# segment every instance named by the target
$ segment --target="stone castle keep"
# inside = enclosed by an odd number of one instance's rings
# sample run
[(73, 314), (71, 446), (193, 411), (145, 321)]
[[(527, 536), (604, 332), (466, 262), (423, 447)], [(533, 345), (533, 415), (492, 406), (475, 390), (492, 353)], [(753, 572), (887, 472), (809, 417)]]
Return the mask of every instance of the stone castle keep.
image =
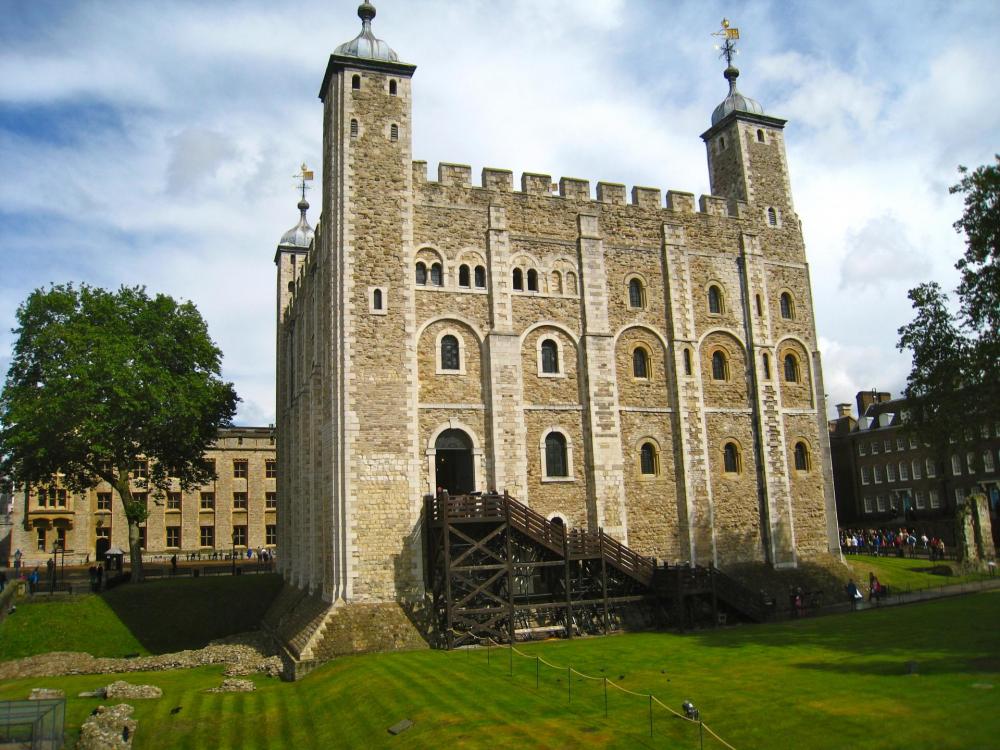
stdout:
[(302, 221), (281, 240), (277, 253), (278, 564), (287, 582), (332, 604), (415, 601), (424, 596), (423, 497), (437, 491), (505, 490), (532, 509), (569, 527), (600, 528), (645, 556), (709, 565), (751, 560), (783, 567), (837, 548), (823, 384), (803, 237), (792, 201), (781, 121), (735, 90), (738, 70), (726, 68), (730, 89), (704, 133), (712, 193), (697, 200), (689, 193), (598, 181), (594, 198), (587, 180), (525, 172), (517, 184), (509, 170), (487, 168), (473, 185), (470, 166), (442, 163), (431, 180), (426, 163), (411, 158), (413, 122), (411, 81), (416, 70), (372, 34), (373, 5), (360, 5), (363, 32), (331, 54), (319, 95), (323, 103), (322, 214), (314, 235), (301, 202)]

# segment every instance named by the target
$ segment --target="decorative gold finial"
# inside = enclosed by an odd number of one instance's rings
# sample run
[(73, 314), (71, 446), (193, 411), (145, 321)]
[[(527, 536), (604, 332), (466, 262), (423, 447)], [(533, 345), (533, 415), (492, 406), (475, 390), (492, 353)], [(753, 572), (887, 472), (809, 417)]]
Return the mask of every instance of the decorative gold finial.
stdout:
[(300, 172), (293, 176), (299, 183), (298, 187), (301, 191), (301, 202), (305, 203), (305, 193), (310, 187), (306, 185), (306, 182), (314, 180), (314, 172), (308, 169), (306, 164), (303, 162), (300, 167)]
[(738, 52), (734, 42), (740, 38), (739, 29), (731, 26), (729, 19), (723, 17), (720, 30), (713, 32), (713, 36), (721, 37), (725, 40), (722, 45), (716, 45), (715, 48), (721, 51), (720, 57), (726, 58), (727, 67), (732, 67), (732, 60)]

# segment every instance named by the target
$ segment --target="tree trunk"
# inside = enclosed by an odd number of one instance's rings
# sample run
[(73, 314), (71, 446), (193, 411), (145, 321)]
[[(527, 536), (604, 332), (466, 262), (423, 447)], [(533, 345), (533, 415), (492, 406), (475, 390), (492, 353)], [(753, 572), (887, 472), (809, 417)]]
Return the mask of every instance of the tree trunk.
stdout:
[(128, 520), (129, 553), (131, 568), (130, 580), (134, 583), (138, 583), (144, 581), (141, 553), (139, 523), (137, 520), (129, 518)]

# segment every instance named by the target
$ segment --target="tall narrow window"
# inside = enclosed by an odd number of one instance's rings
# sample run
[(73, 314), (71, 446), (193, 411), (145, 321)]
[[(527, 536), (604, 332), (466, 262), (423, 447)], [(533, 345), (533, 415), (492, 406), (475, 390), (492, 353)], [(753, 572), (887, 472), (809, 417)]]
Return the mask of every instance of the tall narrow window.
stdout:
[(427, 281), (427, 271), (426, 266), (423, 262), (419, 262), (416, 264), (415, 279), (417, 285), (426, 285)]
[(352, 138), (356, 138), (359, 133), (359, 128), (357, 119), (352, 119), (350, 123), (350, 134)]
[(650, 442), (646, 442), (641, 446), (640, 453), (640, 470), (643, 475), (658, 475), (658, 467), (657, 452), (655, 446)]
[(782, 318), (787, 319), (792, 319), (794, 316), (794, 311), (792, 299), (790, 294), (786, 292), (783, 292), (780, 297), (780, 313)]
[(398, 141), (399, 134), (399, 130), (398, 125), (392, 124), (390, 128), (390, 140), (394, 142)]
[(514, 268), (512, 274), (512, 285), (515, 290), (523, 290), (523, 271), (519, 268)]
[(527, 287), (529, 291), (538, 291), (538, 275), (536, 269), (529, 269), (527, 272)]
[(476, 288), (486, 288), (486, 271), (485, 267), (481, 266), (476, 266), (474, 275), (475, 277), (475, 284)]
[[(576, 295), (578, 290), (577, 285), (577, 278), (575, 273), (571, 272), (567, 272), (565, 276), (565, 286), (567, 294)], [(998, 436), (1000, 436), (1000, 431), (998, 431)]]
[(562, 284), (562, 277), (559, 271), (553, 271), (551, 275), (551, 282), (550, 293), (558, 295), (561, 295), (563, 291)]
[(755, 301), (757, 313), (758, 316), (763, 316), (762, 299), (760, 294), (755, 294)]
[(644, 307), (644, 290), (641, 282), (638, 278), (634, 278), (629, 281), (628, 289), (629, 299), (629, 306), (634, 309), (640, 309)]
[(724, 471), (727, 473), (740, 473), (740, 458), (739, 451), (735, 443), (730, 442), (725, 445), (723, 453), (724, 463)]
[(433, 286), (443, 286), (443, 278), (442, 265), (439, 263), (435, 263), (431, 265), (430, 276), (430, 281)]
[(683, 351), (684, 371), (685, 375), (689, 376), (692, 375), (692, 369), (691, 354), (689, 349), (684, 349)]
[(713, 285), (709, 287), (708, 294), (708, 298), (709, 312), (712, 314), (721, 314), (723, 311), (723, 302), (721, 290), (718, 286)]
[(715, 351), (712, 356), (712, 380), (723, 381), (727, 380), (727, 362), (724, 353), (720, 351)]
[(787, 354), (784, 359), (784, 377), (787, 382), (799, 382), (799, 367), (796, 357), (792, 354)]
[(641, 347), (637, 347), (633, 352), (633, 374), (635, 378), (640, 378), (645, 379), (649, 377), (649, 357), (647, 351)]
[(390, 80), (389, 85), (389, 93), (392, 97), (397, 95), (397, 84), (396, 80)]
[(776, 210), (772, 207), (767, 208), (767, 216), (768, 222), (770, 226), (777, 226), (777, 217)]
[(470, 270), (469, 266), (462, 264), (459, 269), (459, 287), (470, 287)]
[(441, 369), (456, 371), (460, 369), (459, 351), (459, 344), (457, 338), (452, 335), (446, 335), (441, 340)]
[(800, 441), (796, 443), (794, 451), (794, 459), (795, 469), (801, 471), (807, 471), (809, 468), (809, 456), (808, 449), (805, 443)]
[(762, 357), (763, 359), (763, 370), (764, 378), (768, 380), (771, 378), (769, 356), (767, 353), (763, 353)]
[(545, 457), (546, 461), (545, 474), (548, 477), (568, 477), (567, 449), (565, 436), (557, 432), (550, 432), (545, 439)]
[(758, 129), (756, 133), (757, 137), (757, 141), (763, 143), (765, 140), (764, 136), (764, 132), (762, 129)]
[(551, 339), (546, 339), (541, 344), (542, 372), (549, 374), (554, 374), (559, 372), (558, 352), (558, 346), (556, 342)]
[(361, 89), (361, 79), (360, 75), (354, 75), (352, 78), (352, 89), (357, 90)]
[(383, 295), (381, 289), (375, 289), (373, 292), (373, 310), (383, 310)]

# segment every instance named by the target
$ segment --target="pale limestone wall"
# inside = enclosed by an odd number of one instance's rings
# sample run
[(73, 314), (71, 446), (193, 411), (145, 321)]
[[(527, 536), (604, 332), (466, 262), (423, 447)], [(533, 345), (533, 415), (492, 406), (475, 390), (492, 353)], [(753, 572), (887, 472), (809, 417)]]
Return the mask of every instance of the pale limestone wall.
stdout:
[[(163, 493), (133, 480), (133, 492), (147, 492), (150, 515), (145, 523), (146, 543), (143, 555), (150, 558), (169, 557), (175, 554), (182, 558), (191, 553), (231, 552), (233, 526), (247, 526), (247, 544), (254, 549), (262, 548), (277, 549), (275, 544), (267, 544), (267, 526), (277, 526), (277, 509), (267, 507), (267, 493), (276, 492), (276, 479), (266, 477), (266, 462), (276, 456), (272, 431), (266, 428), (229, 428), (221, 430), (219, 440), (206, 453), (206, 459), (215, 461), (217, 477), (214, 481), (184, 491), (175, 479)], [(26, 564), (42, 564), (50, 557), (58, 528), (65, 528), (67, 561), (94, 561), (98, 530), (111, 529), (110, 544), (128, 550), (128, 528), (120, 498), (105, 481), (77, 494), (66, 489), (66, 506), (39, 506), (37, 487), (29, 488), (26, 503), (23, 489), (14, 494), (11, 550), (21, 549)], [(167, 528), (180, 528), (180, 546), (167, 546)], [(214, 545), (201, 545), (201, 526), (212, 527), (214, 534)], [(233, 461), (247, 461), (247, 477), (234, 477)], [(37, 550), (37, 527), (46, 530), (46, 551)], [(99, 509), (98, 494), (111, 494), (111, 510)], [(208, 510), (201, 507), (202, 492), (214, 494), (214, 506)], [(166, 492), (180, 493), (180, 509), (171, 508)], [(235, 508), (233, 495), (238, 492), (246, 494), (246, 508)], [(245, 553), (248, 545), (239, 548)]]
[[(689, 193), (598, 182), (596, 202), (585, 179), (561, 178), (555, 194), (550, 175), (525, 173), (518, 184), (507, 170), (485, 169), (477, 186), (467, 165), (442, 163), (431, 181), (426, 163), (410, 161), (410, 84), (408, 76), (373, 64), (363, 68), (361, 91), (350, 89), (351, 68), (335, 70), (325, 95), (323, 220), (310, 264), (279, 336), (279, 428), (295, 442), (279, 455), (289, 468), (286, 534), (295, 553), (283, 568), (288, 578), (335, 598), (374, 600), (417, 595), (421, 590), (419, 513), (422, 494), (434, 486), (433, 440), (444, 428), (461, 427), (472, 437), (477, 486), (505, 489), (547, 516), (558, 512), (571, 524), (601, 527), (649, 555), (704, 563), (765, 558), (784, 564), (821, 550), (829, 521), (816, 336), (801, 234), (790, 196), (780, 123), (763, 126), (765, 142), (757, 142), (758, 123), (731, 119), (705, 135), (714, 195), (697, 200)], [(544, 476), (544, 435), (557, 428), (568, 438), (572, 475), (558, 482)], [(458, 373), (440, 371), (440, 339), (448, 333), (462, 340), (462, 363)], [(539, 343), (548, 337), (559, 343), (560, 365), (555, 377), (540, 373)], [(807, 441), (815, 457), (811, 471), (793, 472), (792, 438)], [(642, 476), (638, 455), (644, 440), (657, 444), (658, 472)], [(415, 263), (442, 264), (442, 284), (415, 284)], [(486, 268), (485, 288), (459, 285), (460, 265)], [(740, 471), (724, 472), (721, 451), (728, 440), (740, 445)], [(788, 351), (799, 357), (800, 383), (784, 383), (781, 358)], [(634, 378), (632, 353), (637, 345), (649, 351), (650, 374)], [(721, 383), (712, 378), (711, 353), (725, 351), (728, 375)], [(714, 284), (723, 291), (723, 310), (710, 313), (707, 290)], [(385, 290), (387, 310), (371, 312), (371, 289)], [(785, 319), (778, 312), (783, 291), (794, 300), (794, 315)], [(642, 283), (641, 305), (628, 300), (629, 280)], [(388, 79), (399, 81), (399, 97), (387, 96)], [(522, 273), (522, 289), (514, 289), (513, 269)], [(392, 123), (398, 125), (398, 142), (388, 138)], [(811, 541), (796, 548), (799, 533)]]

